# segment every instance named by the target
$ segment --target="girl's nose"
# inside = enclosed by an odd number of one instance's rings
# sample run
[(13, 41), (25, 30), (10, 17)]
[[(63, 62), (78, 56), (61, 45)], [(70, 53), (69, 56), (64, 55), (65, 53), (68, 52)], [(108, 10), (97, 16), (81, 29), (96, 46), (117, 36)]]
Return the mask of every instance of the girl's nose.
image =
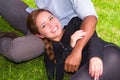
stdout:
[(54, 25), (54, 23), (50, 21), (48, 24), (51, 29)]

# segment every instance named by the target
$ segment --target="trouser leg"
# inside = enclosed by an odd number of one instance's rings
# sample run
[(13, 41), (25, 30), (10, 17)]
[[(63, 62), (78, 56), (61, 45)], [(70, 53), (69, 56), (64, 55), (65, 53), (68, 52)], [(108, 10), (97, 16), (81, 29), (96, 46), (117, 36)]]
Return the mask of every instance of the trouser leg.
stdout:
[(103, 60), (104, 70), (103, 74), (100, 78), (100, 80), (120, 80), (120, 48), (118, 48), (114, 46), (108, 46), (104, 48), (104, 59)]
[(93, 80), (89, 75), (89, 70), (88, 72), (89, 64), (88, 63), (83, 66), (74, 74), (73, 75), (70, 79), (71, 80)]
[[(20, 62), (32, 59), (36, 57), (37, 57), (42, 54), (44, 46), (44, 45), (41, 39), (36, 37), (37, 36), (31, 35), (27, 35), (25, 36), (16, 38), (16, 39), (5, 38), (1, 38), (0, 41), (0, 51), (1, 51), (0, 53), (4, 56), (10, 60), (14, 61), (15, 62)], [(0, 0), (0, 15), (4, 18), (15, 28), (23, 32), (23, 33), (27, 33), (28, 32), (26, 24), (26, 19), (28, 14), (25, 10), (27, 7), (28, 6), (21, 1), (23, 0)]]
[(28, 14), (25, 10), (27, 7), (28, 6), (21, 1), (23, 0), (0, 0), (0, 14), (3, 18), (7, 20), (10, 25), (18, 30), (22, 31), (23, 33), (27, 33), (28, 31), (26, 24), (26, 19)]
[(0, 39), (0, 53), (4, 56), (10, 60), (15, 62), (17, 63), (29, 60), (37, 57), (41, 55), (44, 49), (44, 45), (42, 41), (42, 40), (37, 37), (33, 35), (28, 35), (26, 36), (20, 37), (13, 40), (14, 39), (8, 38), (4, 38)]
[[(103, 63), (104, 67), (103, 65), (104, 70), (103, 68), (103, 73), (101, 77), (100, 76), (99, 80), (120, 80), (120, 75), (119, 77), (120, 72), (120, 68), (119, 70), (120, 66), (120, 49), (114, 46), (106, 46), (108, 47), (104, 47), (103, 58)], [(89, 74), (89, 70), (88, 72), (89, 66), (90, 65), (86, 64), (84, 66), (79, 69), (79, 71), (78, 71), (72, 76), (70, 80), (94, 80), (94, 78), (90, 77)]]

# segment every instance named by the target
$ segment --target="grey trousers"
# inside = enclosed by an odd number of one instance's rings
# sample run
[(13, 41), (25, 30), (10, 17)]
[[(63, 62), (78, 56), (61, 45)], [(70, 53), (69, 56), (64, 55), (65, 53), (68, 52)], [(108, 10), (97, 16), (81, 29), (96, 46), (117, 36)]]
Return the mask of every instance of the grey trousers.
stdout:
[(7, 58), (8, 59), (14, 62), (19, 63), (25, 61), (27, 61), (31, 59), (35, 58), (39, 56), (43, 53), (44, 48), (44, 44), (42, 40), (39, 38), (31, 34), (27, 34), (28, 30), (26, 24), (26, 20), (28, 13), (24, 10), (28, 7), (27, 6), (26, 4), (21, 1), (23, 0), (0, 0), (0, 16), (1, 16), (5, 19), (6, 19), (7, 22), (16, 29), (24, 33), (25, 35), (26, 36), (15, 38), (17, 39), (5, 38), (1, 38), (0, 41), (0, 54)]

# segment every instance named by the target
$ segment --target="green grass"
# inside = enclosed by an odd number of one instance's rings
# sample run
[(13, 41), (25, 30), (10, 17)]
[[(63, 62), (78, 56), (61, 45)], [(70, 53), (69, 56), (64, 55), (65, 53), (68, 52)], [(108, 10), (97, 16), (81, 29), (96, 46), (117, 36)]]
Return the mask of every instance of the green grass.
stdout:
[[(109, 42), (111, 42), (117, 44), (119, 47), (120, 45), (120, 16), (119, 18), (120, 12), (120, 0), (108, 0), (110, 1), (104, 0), (92, 0), (94, 4), (98, 14), (99, 18), (99, 19), (96, 30), (97, 30), (99, 36), (103, 39)], [(0, 57), (0, 80), (47, 80), (46, 75), (45, 66), (43, 60), (43, 56), (41, 56), (35, 59), (31, 60), (30, 61), (19, 64), (16, 64), (12, 62), (1, 56)], [(22, 35), (22, 33), (18, 31), (17, 31), (10, 26), (1, 16), (0, 19), (0, 30), (7, 31), (14, 31), (19, 34)], [(32, 3), (35, 1), (31, 0), (24, 0), (25, 4), (26, 3), (32, 7), (36, 7), (35, 4)], [(70, 80), (66, 78), (69, 78), (67, 77), (63, 80)]]
[(44, 68), (43, 58), (42, 57), (36, 58), (38, 59), (31, 60), (31, 61), (19, 64), (15, 64), (9, 61), (2, 57), (0, 57), (0, 80), (47, 80), (46, 77), (46, 72)]
[(100, 1), (96, 0), (93, 0), (94, 4), (98, 14), (99, 18), (98, 24), (97, 27), (97, 31), (100, 37), (105, 40), (109, 42), (112, 42), (120, 46), (120, 16), (119, 18), (120, 14), (120, 4), (119, 6), (120, 1), (118, 0), (108, 0), (110, 1), (106, 0), (98, 0)]

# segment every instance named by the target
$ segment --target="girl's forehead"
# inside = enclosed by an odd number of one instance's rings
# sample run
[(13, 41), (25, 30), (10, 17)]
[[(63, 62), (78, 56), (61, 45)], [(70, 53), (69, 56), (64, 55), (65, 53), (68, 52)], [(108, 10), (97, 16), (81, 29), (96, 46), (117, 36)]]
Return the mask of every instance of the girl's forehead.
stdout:
[(43, 11), (39, 13), (36, 19), (36, 24), (39, 25), (40, 25), (46, 22), (46, 20), (48, 20), (51, 15), (52, 14), (46, 11)]
[(39, 14), (45, 15), (43, 14), (48, 15), (53, 15), (51, 13), (47, 11), (44, 11)]
[(41, 20), (42, 18), (42, 20), (48, 18), (51, 14), (49, 12), (45, 11), (41, 12), (40, 12), (37, 17), (37, 19)]

